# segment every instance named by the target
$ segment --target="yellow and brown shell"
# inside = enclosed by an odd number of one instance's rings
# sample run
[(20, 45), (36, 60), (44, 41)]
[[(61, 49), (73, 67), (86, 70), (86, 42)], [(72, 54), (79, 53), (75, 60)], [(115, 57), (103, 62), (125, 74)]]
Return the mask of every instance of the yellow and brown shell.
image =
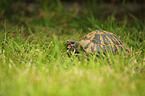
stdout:
[(83, 39), (83, 40), (80, 41), (80, 44), (86, 52), (93, 53), (101, 53), (99, 52), (103, 49), (102, 53), (103, 52), (113, 51), (111, 52), (116, 53), (120, 52), (124, 50), (125, 52), (130, 53), (130, 52), (129, 48), (125, 45), (126, 44), (122, 42), (117, 36), (112, 33), (106, 31), (100, 30), (102, 31), (98, 30), (94, 30), (96, 31), (93, 31), (85, 36)]

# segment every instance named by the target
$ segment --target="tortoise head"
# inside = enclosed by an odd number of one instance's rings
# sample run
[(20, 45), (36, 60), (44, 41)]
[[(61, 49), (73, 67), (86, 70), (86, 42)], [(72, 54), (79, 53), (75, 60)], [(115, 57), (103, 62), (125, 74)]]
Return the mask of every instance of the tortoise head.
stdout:
[(74, 52), (75, 54), (79, 53), (78, 46), (79, 48), (79, 42), (71, 40), (67, 40), (67, 52)]

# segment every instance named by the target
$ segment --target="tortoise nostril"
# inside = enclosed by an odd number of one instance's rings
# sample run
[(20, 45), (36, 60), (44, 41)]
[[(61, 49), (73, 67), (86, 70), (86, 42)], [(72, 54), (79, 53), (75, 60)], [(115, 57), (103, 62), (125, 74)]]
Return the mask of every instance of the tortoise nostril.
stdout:
[(68, 43), (71, 41), (67, 40), (67, 44)]

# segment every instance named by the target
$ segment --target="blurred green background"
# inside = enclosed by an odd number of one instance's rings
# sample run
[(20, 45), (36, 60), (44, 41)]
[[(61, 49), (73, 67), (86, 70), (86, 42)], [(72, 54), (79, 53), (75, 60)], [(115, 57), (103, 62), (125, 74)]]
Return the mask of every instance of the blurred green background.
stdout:
[[(106, 17), (109, 15), (114, 14), (116, 18), (120, 19), (123, 18), (124, 15), (132, 14), (138, 18), (140, 20), (144, 20), (145, 14), (145, 1), (143, 0), (0, 0), (0, 20), (5, 19), (13, 19), (15, 22), (15, 16), (24, 16), (28, 17), (37, 15), (41, 14), (41, 10), (45, 10), (54, 11), (59, 10), (59, 11), (75, 9), (79, 11), (85, 10), (89, 12), (85, 13), (88, 15), (92, 14), (96, 17), (108, 18)], [(81, 14), (84, 15), (86, 14)], [(131, 19), (130, 16), (129, 18)]]

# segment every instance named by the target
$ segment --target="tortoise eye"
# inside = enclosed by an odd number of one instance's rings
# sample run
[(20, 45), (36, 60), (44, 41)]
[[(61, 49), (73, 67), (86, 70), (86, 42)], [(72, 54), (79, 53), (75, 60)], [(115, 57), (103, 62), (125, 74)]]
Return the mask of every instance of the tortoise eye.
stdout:
[(75, 42), (71, 42), (71, 44), (75, 44)]

